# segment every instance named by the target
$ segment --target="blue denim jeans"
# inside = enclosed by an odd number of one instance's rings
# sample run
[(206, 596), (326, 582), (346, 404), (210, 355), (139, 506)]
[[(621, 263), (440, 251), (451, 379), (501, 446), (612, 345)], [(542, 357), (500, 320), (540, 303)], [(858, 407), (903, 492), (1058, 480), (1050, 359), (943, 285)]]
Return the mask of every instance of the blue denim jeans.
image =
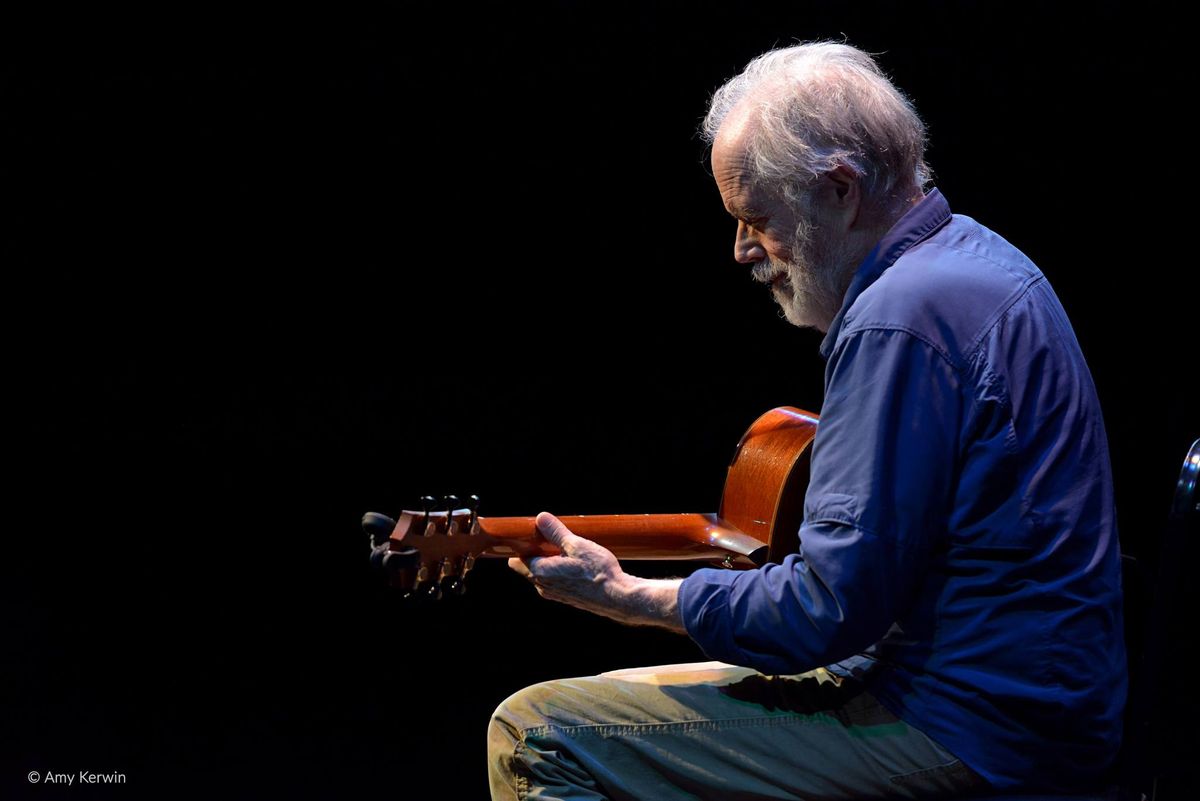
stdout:
[(495, 710), (488, 732), (490, 785), (493, 799), (560, 799), (564, 801), (673, 801), (677, 799), (817, 799), (928, 798), (966, 794), (987, 784), (951, 753), (890, 713), (852, 679), (842, 679), (822, 669), (791, 676), (769, 676), (716, 661), (636, 669), (541, 683), (514, 693)]

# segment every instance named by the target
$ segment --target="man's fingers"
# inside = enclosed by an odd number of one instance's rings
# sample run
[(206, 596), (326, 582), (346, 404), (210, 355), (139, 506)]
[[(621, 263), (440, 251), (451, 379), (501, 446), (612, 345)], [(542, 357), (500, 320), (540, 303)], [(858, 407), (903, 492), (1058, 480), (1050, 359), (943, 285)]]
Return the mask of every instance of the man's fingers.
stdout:
[(509, 567), (531, 581), (546, 580), (558, 582), (565, 580), (578, 580), (587, 569), (586, 553), (581, 553), (581, 546), (586, 552), (586, 545), (589, 541), (572, 533), (563, 522), (550, 513), (542, 512), (536, 517), (536, 525), (539, 533), (549, 542), (558, 547), (561, 555), (516, 557), (508, 559)]
[(518, 557), (508, 558), (508, 567), (528, 579), (532, 579), (533, 575), (528, 565), (524, 559)]
[(536, 518), (536, 524), (539, 532), (545, 539), (558, 546), (562, 553), (570, 556), (576, 536), (555, 516), (547, 512), (540, 512)]
[(539, 557), (513, 557), (508, 560), (509, 567), (528, 579), (554, 577), (562, 575), (568, 575), (576, 570), (576, 561), (563, 556)]

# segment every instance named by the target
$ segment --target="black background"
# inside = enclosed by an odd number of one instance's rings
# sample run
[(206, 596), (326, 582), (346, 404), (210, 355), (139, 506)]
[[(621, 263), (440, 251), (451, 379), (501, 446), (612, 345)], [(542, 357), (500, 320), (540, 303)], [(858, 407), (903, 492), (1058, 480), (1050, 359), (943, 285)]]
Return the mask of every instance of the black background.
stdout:
[(2, 797), (100, 796), (99, 788), (29, 786), (26, 772), (125, 772), (112, 796), (485, 798), (484, 729), (497, 702), (532, 681), (704, 656), (682, 637), (620, 626), (540, 599), (498, 560), (481, 565), (465, 598), (414, 609), (372, 582), (357, 518), (368, 508), (395, 514), (422, 494), (482, 494), (484, 515), (715, 510), (732, 445), (754, 417), (776, 404), (821, 408), (820, 335), (791, 328), (731, 254), (733, 229), (710, 179), (696, 129), (711, 91), (767, 47), (832, 36), (872, 51), (928, 122), (935, 180), (955, 211), (973, 216), (1021, 247), (1048, 274), (1072, 320), (1097, 383), (1109, 430), (1124, 548), (1150, 555), (1181, 459), (1199, 426), (1185, 393), (1194, 377), (1192, 171), (1173, 21), (1143, 4), (1098, 3), (1074, 10), (992, 5), (626, 5), (559, 3), (521, 9), (435, 4), (385, 22), (158, 20), (7, 31), (17, 44), (5, 62), (8, 222), (5, 305), (9, 414), (6, 615)]

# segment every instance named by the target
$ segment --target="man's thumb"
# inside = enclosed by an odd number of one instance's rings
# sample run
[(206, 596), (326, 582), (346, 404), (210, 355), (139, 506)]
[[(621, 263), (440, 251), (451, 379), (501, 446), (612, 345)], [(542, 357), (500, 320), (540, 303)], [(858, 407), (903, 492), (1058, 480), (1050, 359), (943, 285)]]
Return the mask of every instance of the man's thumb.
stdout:
[(559, 547), (560, 551), (566, 554), (567, 541), (572, 535), (568, 528), (555, 516), (547, 512), (540, 512), (535, 519), (538, 531), (545, 539)]

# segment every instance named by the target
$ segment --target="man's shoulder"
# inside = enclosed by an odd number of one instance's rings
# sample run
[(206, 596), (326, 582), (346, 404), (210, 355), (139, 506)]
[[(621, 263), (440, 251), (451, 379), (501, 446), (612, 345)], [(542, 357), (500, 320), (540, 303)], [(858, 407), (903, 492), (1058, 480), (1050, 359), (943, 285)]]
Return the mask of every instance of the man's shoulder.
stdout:
[(841, 336), (868, 329), (906, 330), (942, 351), (953, 362), (965, 361), (996, 321), (1035, 284), (1045, 279), (1041, 272), (1019, 249), (969, 216), (955, 214), (948, 223), (932, 235), (903, 253), (880, 277), (858, 297), (848, 311)]

